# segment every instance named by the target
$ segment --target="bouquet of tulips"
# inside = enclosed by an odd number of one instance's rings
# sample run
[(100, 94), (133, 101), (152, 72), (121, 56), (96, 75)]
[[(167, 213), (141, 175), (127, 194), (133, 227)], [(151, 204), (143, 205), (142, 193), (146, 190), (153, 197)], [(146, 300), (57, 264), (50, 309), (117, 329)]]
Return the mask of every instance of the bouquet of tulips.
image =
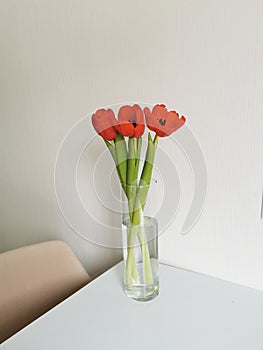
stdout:
[[(98, 109), (92, 116), (92, 123), (96, 131), (104, 140), (108, 148), (115, 163), (118, 176), (123, 190), (128, 203), (129, 213), (129, 222), (127, 242), (126, 281), (126, 285), (131, 285), (133, 280), (136, 282), (138, 277), (134, 255), (134, 242), (137, 235), (140, 244), (144, 268), (145, 283), (152, 284), (152, 275), (149, 255), (147, 241), (143, 236), (140, 227), (143, 223), (143, 213), (151, 181), (154, 160), (159, 137), (167, 137), (181, 127), (185, 122), (185, 117), (181, 116), (175, 111), (168, 111), (165, 105), (161, 104), (155, 105), (151, 110), (147, 107), (143, 109), (137, 104), (131, 105), (125, 105), (121, 107), (118, 112), (118, 118), (116, 118), (112, 109)], [(148, 129), (155, 133), (154, 138), (149, 131), (147, 148), (144, 162), (141, 173), (139, 175), (139, 166), (141, 157), (142, 137), (145, 131), (146, 124)], [(125, 137), (128, 137), (127, 143)]]

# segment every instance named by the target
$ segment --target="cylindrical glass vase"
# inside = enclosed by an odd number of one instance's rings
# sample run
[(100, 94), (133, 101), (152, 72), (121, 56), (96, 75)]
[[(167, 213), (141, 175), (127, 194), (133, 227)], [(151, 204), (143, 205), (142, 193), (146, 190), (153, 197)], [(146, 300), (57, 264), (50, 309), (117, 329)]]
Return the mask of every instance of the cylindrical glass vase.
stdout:
[(124, 216), (122, 224), (123, 246), (124, 274), (124, 290), (127, 296), (138, 301), (147, 301), (155, 298), (159, 293), (159, 273), (158, 250), (158, 224), (155, 218), (147, 216), (141, 216), (140, 225), (131, 224), (129, 216)]

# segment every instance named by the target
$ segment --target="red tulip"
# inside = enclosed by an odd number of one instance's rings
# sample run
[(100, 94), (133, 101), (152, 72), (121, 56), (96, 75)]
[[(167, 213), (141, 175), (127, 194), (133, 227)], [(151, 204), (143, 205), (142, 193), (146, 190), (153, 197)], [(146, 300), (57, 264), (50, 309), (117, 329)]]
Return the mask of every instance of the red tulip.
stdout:
[(110, 109), (107, 110), (103, 109), (98, 109), (92, 116), (92, 123), (95, 129), (99, 135), (103, 137), (103, 139), (110, 141), (116, 138), (117, 134), (115, 128), (113, 128), (117, 125), (117, 121), (115, 117), (114, 112)]
[(186, 120), (184, 116), (179, 117), (178, 113), (174, 111), (167, 111), (166, 106), (162, 104), (153, 106), (152, 113), (148, 107), (144, 107), (144, 111), (146, 118), (146, 123), (149, 129), (155, 132), (159, 137), (163, 137), (168, 136), (177, 130), (182, 127)]
[(136, 104), (132, 106), (122, 106), (119, 111), (118, 114), (118, 124), (115, 128), (120, 134), (124, 136), (128, 136), (137, 138), (141, 136), (144, 132), (145, 128), (143, 112), (139, 105)]

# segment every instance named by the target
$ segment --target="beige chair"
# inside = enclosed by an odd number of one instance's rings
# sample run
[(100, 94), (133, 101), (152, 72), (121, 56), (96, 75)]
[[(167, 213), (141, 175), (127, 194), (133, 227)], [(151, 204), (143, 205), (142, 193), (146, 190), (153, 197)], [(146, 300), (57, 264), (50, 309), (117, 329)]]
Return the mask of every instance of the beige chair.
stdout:
[(60, 302), (85, 285), (90, 281), (90, 277), (69, 247), (63, 241), (49, 241), (8, 251), (0, 254), (0, 343), (34, 320)]

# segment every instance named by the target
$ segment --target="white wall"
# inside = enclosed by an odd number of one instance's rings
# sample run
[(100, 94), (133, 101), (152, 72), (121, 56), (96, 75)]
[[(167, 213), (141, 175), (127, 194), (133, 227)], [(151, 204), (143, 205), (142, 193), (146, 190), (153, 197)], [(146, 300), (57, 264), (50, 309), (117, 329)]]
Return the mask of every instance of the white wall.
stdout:
[(54, 190), (53, 177), (56, 154), (62, 139), (75, 122), (97, 107), (123, 101), (164, 102), (188, 116), (188, 125), (199, 140), (204, 150), (208, 168), (209, 188), (206, 209), (191, 234), (180, 236), (179, 228), (185, 214), (187, 200), (173, 225), (160, 239), (161, 259), (168, 263), (254, 287), (263, 289), (263, 242), (262, 221), (259, 217), (263, 174), (262, 143), (263, 116), (262, 83), (263, 25), (262, 18), (263, 4), (261, 0), (247, 1), (239, 0), (217, 1), (213, 0), (111, 1), (87, 1), (82, 0), (62, 1), (7, 0), (0, 2), (0, 64), (1, 158), (0, 245), (1, 251), (44, 240), (58, 238), (67, 241), (94, 277), (121, 258), (120, 251), (99, 247), (81, 239), (67, 226), (57, 206)]

